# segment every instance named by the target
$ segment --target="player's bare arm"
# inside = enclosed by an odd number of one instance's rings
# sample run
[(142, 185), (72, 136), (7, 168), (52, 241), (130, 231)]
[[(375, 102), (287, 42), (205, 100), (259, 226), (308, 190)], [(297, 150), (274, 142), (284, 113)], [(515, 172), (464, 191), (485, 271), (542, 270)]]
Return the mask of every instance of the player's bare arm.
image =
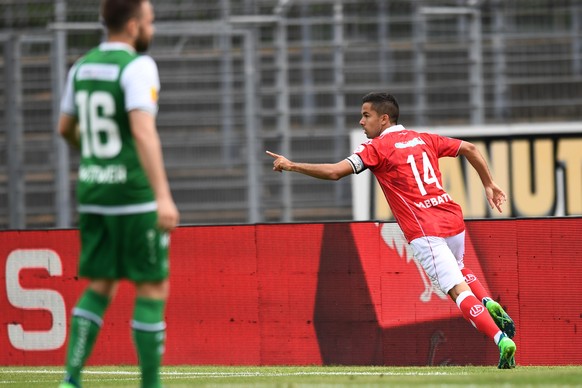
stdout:
[(298, 163), (291, 161), (285, 157), (269, 151), (266, 151), (267, 154), (274, 158), (273, 165), (273, 170), (280, 172), (285, 171), (296, 172), (316, 178), (327, 180), (338, 180), (353, 173), (353, 170), (349, 162), (345, 160), (333, 164), (329, 163), (324, 164), (302, 163)]
[(469, 162), (477, 172), (482, 182), (485, 189), (486, 197), (491, 209), (496, 208), (501, 213), (502, 211), (501, 206), (506, 202), (507, 198), (503, 190), (494, 182), (487, 164), (484, 158), (475, 145), (469, 142), (463, 141), (459, 150), (459, 155), (465, 156)]
[(58, 129), (60, 135), (74, 148), (79, 149), (80, 147), (80, 135), (77, 123), (76, 117), (66, 114), (61, 114), (59, 118)]
[(139, 110), (132, 110), (129, 115), (132, 133), (136, 144), (140, 160), (149, 180), (155, 195), (158, 207), (158, 226), (164, 230), (170, 230), (176, 227), (179, 221), (179, 214), (171, 194), (164, 166), (161, 147), (161, 144), (155, 123), (155, 117), (151, 114), (147, 112)]

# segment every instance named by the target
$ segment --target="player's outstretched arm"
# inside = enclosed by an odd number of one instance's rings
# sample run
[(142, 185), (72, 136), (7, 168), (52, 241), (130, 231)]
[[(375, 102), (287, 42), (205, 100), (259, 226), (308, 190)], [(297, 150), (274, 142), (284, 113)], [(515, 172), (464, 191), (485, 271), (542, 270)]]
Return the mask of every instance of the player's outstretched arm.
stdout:
[(328, 180), (338, 180), (353, 173), (353, 170), (350, 164), (347, 160), (343, 160), (337, 163), (329, 164), (298, 163), (291, 161), (285, 157), (277, 154), (270, 151), (266, 151), (267, 154), (274, 158), (273, 165), (273, 170), (278, 172), (287, 171), (296, 172), (316, 178)]
[(504, 192), (493, 180), (487, 163), (475, 145), (469, 142), (463, 141), (459, 150), (459, 154), (465, 156), (469, 162), (478, 173), (485, 189), (486, 197), (491, 209), (496, 208), (501, 213), (502, 211), (501, 206), (506, 202), (507, 198)]

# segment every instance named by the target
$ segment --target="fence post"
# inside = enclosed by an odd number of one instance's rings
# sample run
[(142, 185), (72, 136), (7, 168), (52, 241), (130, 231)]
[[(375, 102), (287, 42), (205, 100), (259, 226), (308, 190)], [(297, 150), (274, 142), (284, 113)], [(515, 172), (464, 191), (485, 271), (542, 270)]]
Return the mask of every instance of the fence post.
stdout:
[(425, 16), (421, 11), (418, 1), (416, 2), (413, 17), (413, 36), (414, 58), (414, 109), (415, 117), (414, 122), (416, 126), (422, 126), (426, 125), (426, 57), (425, 51), (426, 39), (426, 20)]
[(20, 42), (20, 36), (16, 32), (7, 39), (4, 47), (6, 102), (7, 152), (8, 182), (9, 228), (14, 229), (25, 229), (25, 198), (24, 175), (24, 155), (22, 99), (21, 51)]
[(303, 91), (302, 92), (302, 124), (305, 126), (312, 126), (315, 122), (315, 106), (316, 102), (315, 97), (315, 89), (313, 72), (312, 43), (312, 27), (308, 18), (309, 12), (308, 14), (309, 7), (306, 2), (302, 2), (300, 6), (301, 18), (301, 67)]
[(573, 75), (582, 75), (582, 65), (581, 54), (582, 44), (581, 39), (582, 11), (582, 7), (580, 4), (571, 5), (571, 14), (572, 22), (571, 20), (572, 52), (572, 63)]
[[(277, 22), (276, 31), (276, 51), (277, 77), (276, 81), (277, 97), (277, 129), (282, 138), (281, 145), (281, 153), (291, 159), (291, 145), (290, 122), (288, 81), (287, 28), (284, 11), (281, 11)], [(283, 209), (282, 220), (285, 222), (291, 222), (293, 218), (292, 187), (291, 186), (291, 174), (282, 174), (283, 183), (282, 188), (282, 205)]]
[(259, 157), (257, 152), (258, 146), (261, 142), (258, 133), (257, 124), (256, 78), (256, 69), (255, 62), (256, 48), (255, 41), (256, 37), (252, 29), (246, 29), (243, 34), (244, 44), (244, 70), (245, 100), (245, 125), (247, 152), (248, 219), (248, 223), (257, 223), (261, 221), (261, 217), (259, 204), (260, 192), (260, 168)]
[(389, 45), (390, 39), (390, 29), (389, 27), (390, 23), (388, 9), (388, 2), (381, 0), (377, 0), (378, 12), (378, 29), (377, 33), (378, 39), (378, 43), (380, 47), (378, 64), (379, 72), (380, 88), (384, 89), (388, 86), (388, 83), (393, 81), (394, 71), (394, 66), (392, 52)]
[[(66, 228), (71, 226), (71, 198), (69, 168), (69, 149), (65, 141), (59, 135), (56, 129), (58, 124), (60, 108), (60, 102), (66, 77), (66, 70), (67, 65), (66, 52), (66, 30), (56, 29), (53, 32), (51, 71), (52, 73), (52, 105), (53, 141), (56, 153), (54, 161), (55, 165), (55, 201), (56, 227), (61, 228)], [(64, 22), (66, 17), (66, 3), (62, 0), (57, 0), (55, 8), (55, 18), (57, 22)]]
[(230, 15), (230, 4), (229, 0), (221, 0), (222, 15), (224, 32), (220, 36), (221, 64), (220, 70), (221, 78), (221, 122), (222, 144), (222, 162), (226, 169), (232, 168), (234, 157), (235, 148), (234, 141), (234, 107), (233, 86), (234, 82), (233, 71), (232, 40), (232, 36), (228, 22)]
[(481, 10), (474, 8), (470, 14), (470, 43), (469, 47), (470, 69), (470, 91), (471, 111), (470, 120), (472, 125), (479, 125), (484, 123), (484, 96), (483, 73), (482, 37)]
[[(342, 1), (336, 0), (333, 6), (333, 37), (334, 89), (335, 96), (334, 111), (335, 120), (334, 157), (334, 162), (342, 159), (346, 156), (347, 152), (345, 145), (346, 133), (345, 117), (346, 113), (345, 92), (345, 78), (344, 74), (345, 68), (344, 9)], [(345, 194), (347, 186), (343, 184), (337, 184), (334, 189), (335, 199), (336, 203), (340, 203)]]
[(493, 20), (492, 43), (493, 56), (494, 98), (493, 103), (495, 119), (500, 121), (506, 118), (506, 113), (508, 109), (506, 100), (507, 96), (506, 62), (505, 43), (505, 22), (502, 7), (501, 0), (498, 0), (492, 3), (493, 11)]

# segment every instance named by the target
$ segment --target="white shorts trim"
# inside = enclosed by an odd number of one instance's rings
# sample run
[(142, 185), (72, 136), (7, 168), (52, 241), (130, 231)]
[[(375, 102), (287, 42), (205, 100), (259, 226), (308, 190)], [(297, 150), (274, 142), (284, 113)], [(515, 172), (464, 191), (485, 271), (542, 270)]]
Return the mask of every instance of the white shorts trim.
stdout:
[(157, 202), (156, 201), (146, 203), (129, 205), (112, 206), (108, 206), (87, 204), (80, 204), (78, 207), (78, 213), (89, 213), (105, 215), (123, 215), (138, 214), (150, 212), (157, 210)]

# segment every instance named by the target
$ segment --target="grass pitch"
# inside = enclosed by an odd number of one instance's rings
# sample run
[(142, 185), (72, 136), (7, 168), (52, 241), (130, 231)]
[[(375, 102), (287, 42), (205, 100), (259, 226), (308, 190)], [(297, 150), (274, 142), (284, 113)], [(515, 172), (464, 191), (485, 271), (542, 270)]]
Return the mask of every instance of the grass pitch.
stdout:
[[(582, 386), (582, 366), (541, 367), (537, 366), (519, 366), (513, 370), (499, 370), (494, 367), (455, 366), (437, 367), (385, 367), (307, 366), (303, 367), (291, 366), (261, 367), (189, 366), (163, 367), (162, 372), (164, 387), (191, 387), (195, 386), (220, 387), (329, 387), (337, 388), (348, 386), (371, 387), (404, 387), (415, 386), (446, 387), (450, 386), (495, 387), (525, 386), (548, 387), (571, 387)], [(57, 387), (63, 375), (63, 367), (0, 367), (0, 387)], [(136, 367), (122, 366), (120, 367), (88, 367), (84, 373), (84, 387), (139, 387), (139, 372)]]

